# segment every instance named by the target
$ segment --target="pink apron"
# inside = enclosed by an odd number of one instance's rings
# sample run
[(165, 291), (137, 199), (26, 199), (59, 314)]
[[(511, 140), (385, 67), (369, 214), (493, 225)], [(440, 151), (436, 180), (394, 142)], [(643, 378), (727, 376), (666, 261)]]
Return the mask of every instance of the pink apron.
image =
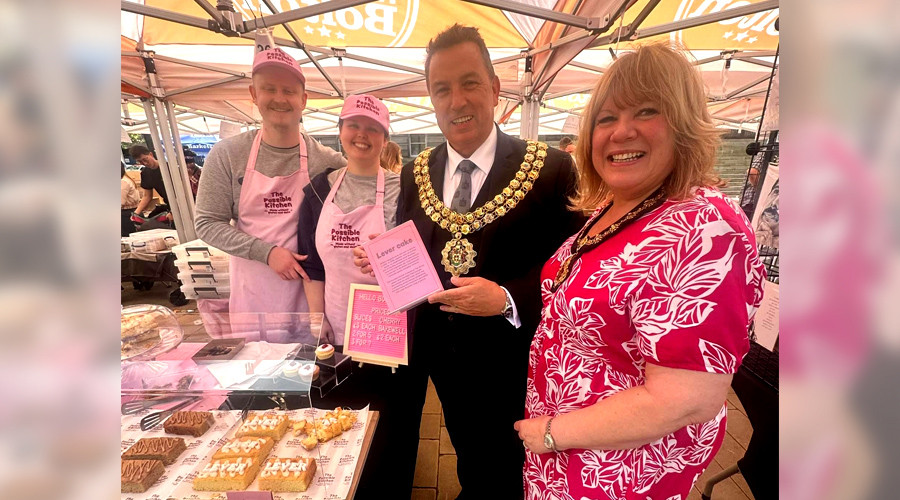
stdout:
[(316, 248), (325, 268), (325, 313), (335, 333), (335, 345), (343, 345), (350, 288), (351, 283), (368, 284), (377, 284), (376, 278), (366, 275), (362, 275), (352, 262), (352, 252), (353, 248), (368, 240), (368, 235), (384, 232), (386, 228), (384, 220), (384, 169), (378, 168), (375, 204), (359, 207), (347, 214), (343, 213), (333, 201), (347, 170), (342, 171), (325, 200), (317, 226), (315, 240)]
[[(262, 240), (285, 248), (293, 252), (297, 251), (299, 207), (303, 199), (303, 189), (309, 182), (306, 145), (302, 135), (300, 142), (300, 169), (291, 175), (271, 178), (256, 171), (255, 167), (262, 136), (261, 130), (255, 137), (246, 168), (242, 184), (236, 228)], [(302, 280), (284, 280), (265, 263), (232, 256), (230, 262), (231, 295), (229, 302), (229, 312), (233, 315), (241, 313), (283, 313), (308, 312), (308, 307), (303, 290)]]

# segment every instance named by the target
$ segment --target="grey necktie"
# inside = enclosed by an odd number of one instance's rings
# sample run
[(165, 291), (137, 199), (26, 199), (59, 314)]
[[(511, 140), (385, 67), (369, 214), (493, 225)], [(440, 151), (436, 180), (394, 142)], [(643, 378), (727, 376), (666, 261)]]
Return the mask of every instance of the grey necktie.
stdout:
[(469, 160), (464, 160), (456, 167), (461, 173), (462, 177), (459, 185), (451, 201), (451, 209), (457, 212), (462, 213), (468, 212), (471, 205), (471, 200), (472, 184), (471, 173), (477, 166)]

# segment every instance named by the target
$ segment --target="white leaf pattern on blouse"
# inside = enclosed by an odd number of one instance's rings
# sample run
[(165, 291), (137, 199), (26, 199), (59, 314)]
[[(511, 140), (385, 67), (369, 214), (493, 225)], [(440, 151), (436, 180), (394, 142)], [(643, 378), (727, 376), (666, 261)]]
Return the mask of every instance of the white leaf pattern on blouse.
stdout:
[(713, 248), (712, 238), (726, 234), (731, 229), (724, 222), (707, 224), (683, 238), (676, 247), (671, 249), (658, 265), (651, 270), (644, 287), (650, 298), (637, 298), (632, 305), (632, 321), (640, 333), (642, 350), (658, 361), (656, 346), (660, 339), (670, 331), (699, 325), (711, 314), (716, 304), (703, 299), (715, 292), (725, 279), (735, 255), (733, 239), (721, 258), (709, 258)]
[(613, 499), (623, 498), (629, 472), (626, 466), (628, 450), (606, 450), (602, 451), (586, 450), (580, 457), (583, 463), (580, 475), (583, 486), (593, 489), (599, 488), (606, 493), (607, 497)]
[(699, 349), (703, 358), (707, 371), (713, 373), (727, 374), (736, 372), (736, 358), (719, 344), (701, 339), (699, 339)]

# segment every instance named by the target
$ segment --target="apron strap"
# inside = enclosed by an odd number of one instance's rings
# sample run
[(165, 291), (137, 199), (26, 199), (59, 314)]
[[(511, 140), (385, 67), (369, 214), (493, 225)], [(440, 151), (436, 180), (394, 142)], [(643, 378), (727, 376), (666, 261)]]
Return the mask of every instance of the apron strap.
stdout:
[(385, 176), (383, 168), (379, 167), (378, 169), (376, 187), (376, 194), (375, 207), (383, 207), (384, 203), (385, 189)]
[(347, 171), (347, 168), (344, 168), (340, 173), (334, 184), (330, 190), (323, 203), (323, 207), (328, 204), (333, 202), (335, 195), (338, 190), (340, 185), (342, 182)]

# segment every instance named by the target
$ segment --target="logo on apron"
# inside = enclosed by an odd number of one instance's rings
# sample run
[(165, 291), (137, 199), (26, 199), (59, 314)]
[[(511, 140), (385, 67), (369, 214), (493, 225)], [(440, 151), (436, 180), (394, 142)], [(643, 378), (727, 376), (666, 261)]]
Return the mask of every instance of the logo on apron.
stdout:
[(285, 196), (282, 192), (274, 191), (267, 196), (263, 196), (264, 208), (266, 213), (272, 215), (285, 214), (289, 214), (293, 212), (292, 196)]
[(332, 248), (354, 248), (361, 244), (360, 231), (356, 229), (354, 229), (352, 225), (344, 223), (338, 223), (338, 227), (331, 229), (330, 237)]

